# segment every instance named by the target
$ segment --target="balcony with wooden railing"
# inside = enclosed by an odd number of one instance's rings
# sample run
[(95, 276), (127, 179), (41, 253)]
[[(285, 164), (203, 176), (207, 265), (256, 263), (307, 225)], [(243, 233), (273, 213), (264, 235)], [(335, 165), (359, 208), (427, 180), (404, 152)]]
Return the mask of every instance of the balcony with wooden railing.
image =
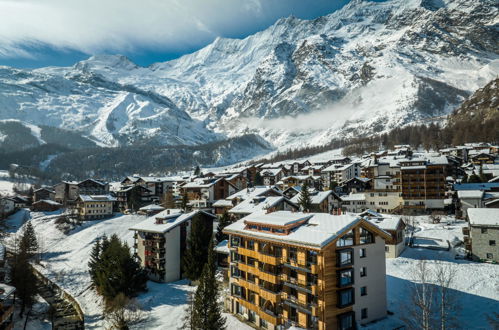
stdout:
[(256, 259), (258, 259), (260, 255), (260, 253), (254, 250), (252, 250), (242, 247), (238, 247), (237, 252), (242, 255)]
[(13, 313), (14, 311), (14, 305), (10, 305), (12, 306), (5, 306), (0, 309), (0, 324), (4, 323)]
[(275, 303), (279, 303), (281, 300), (281, 293), (279, 292), (275, 292), (264, 287), (260, 286), (260, 290), (259, 293), (261, 297), (275, 304)]

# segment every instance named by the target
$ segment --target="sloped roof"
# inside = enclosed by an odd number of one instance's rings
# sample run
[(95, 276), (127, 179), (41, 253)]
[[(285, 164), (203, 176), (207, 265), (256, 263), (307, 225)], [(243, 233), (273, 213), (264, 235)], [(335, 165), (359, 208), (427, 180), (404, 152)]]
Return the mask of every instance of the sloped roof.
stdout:
[(468, 208), (467, 212), (470, 224), (473, 225), (498, 226), (499, 226), (499, 208)]
[(84, 202), (115, 202), (117, 199), (111, 195), (107, 194), (108, 195), (79, 195), (79, 198)]
[[(206, 215), (213, 218), (216, 218), (216, 216), (200, 210), (196, 210), (189, 213), (184, 213), (176, 212), (168, 214), (162, 214), (166, 211), (164, 211), (154, 216), (148, 218), (141, 222), (136, 224), (129, 228), (129, 230), (164, 234), (168, 231), (189, 220), (199, 213)], [(165, 222), (161, 223), (156, 223), (156, 218), (161, 218)]]

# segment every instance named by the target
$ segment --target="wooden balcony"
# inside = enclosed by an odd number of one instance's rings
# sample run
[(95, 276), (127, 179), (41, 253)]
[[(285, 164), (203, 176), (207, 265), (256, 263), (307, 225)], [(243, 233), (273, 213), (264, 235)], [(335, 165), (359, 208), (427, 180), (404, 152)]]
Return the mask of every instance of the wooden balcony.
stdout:
[(258, 294), (260, 293), (260, 288), (257, 284), (244, 279), (240, 278), (238, 282), (239, 282), (239, 285), (248, 289)]
[(3, 309), (0, 313), (2, 313), (0, 317), (0, 324), (7, 320), (13, 313), (14, 311), (14, 306), (12, 305), (8, 307)]
[(260, 270), (257, 269), (258, 273), (256, 274), (255, 275), (259, 277), (261, 279), (267, 282), (269, 282), (273, 284), (278, 284), (280, 279), (278, 275), (270, 273)]
[(280, 264), (280, 258), (278, 257), (269, 255), (264, 253), (260, 253), (259, 257), (258, 255), (258, 260), (261, 262), (275, 266)]
[(276, 325), (280, 324), (280, 320), (278, 316), (270, 312), (268, 312), (264, 310), (260, 310), (260, 312), (258, 313), (260, 317), (261, 318), (270, 323), (274, 325)]
[(281, 296), (280, 292), (278, 293), (273, 292), (262, 287), (260, 287), (260, 296), (265, 299), (275, 304), (275, 303), (279, 303), (281, 300)]
[(261, 254), (256, 251), (252, 250), (241, 247), (240, 246), (237, 250), (238, 253), (242, 255), (256, 259), (258, 259), (260, 255)]

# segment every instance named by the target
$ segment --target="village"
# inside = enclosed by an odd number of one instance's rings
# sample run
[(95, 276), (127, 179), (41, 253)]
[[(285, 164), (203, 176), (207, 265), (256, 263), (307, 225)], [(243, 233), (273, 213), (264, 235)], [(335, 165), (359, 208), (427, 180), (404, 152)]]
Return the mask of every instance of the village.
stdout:
[[(106, 320), (99, 308), (101, 299), (90, 278), (88, 265), (93, 245), (104, 237), (116, 236), (123, 241), (148, 279), (147, 290), (136, 298), (149, 316), (137, 323), (139, 328), (182, 328), (184, 316), (202, 274), (185, 270), (186, 254), (192, 254), (193, 234), (201, 225), (211, 234), (202, 249), (206, 252), (213, 245), (218, 287), (217, 298), (228, 329), (287, 329), (291, 327), (309, 329), (402, 329), (423, 328), (431, 322), (448, 322), (449, 327), (491, 329), (498, 326), (499, 222), (499, 146), (483, 143), (471, 143), (435, 151), (413, 150), (408, 144), (356, 158), (338, 154), (318, 159), (303, 159), (273, 163), (247, 163), (225, 168), (199, 168), (173, 176), (128, 175), (118, 182), (108, 182), (100, 178), (84, 178), (80, 181), (62, 181), (54, 185), (31, 187), (20, 193), (4, 193), (0, 200), (0, 212), (4, 226), (0, 251), (1, 329), (19, 329), (24, 326), (16, 316), (16, 287), (10, 283), (9, 266), (17, 239), (31, 226), (38, 241), (38, 257), (30, 262), (39, 280), (54, 289), (60, 300), (68, 302), (76, 312), (50, 319), (42, 312), (23, 319), (34, 328), (78, 329), (102, 327)], [(33, 305), (54, 307), (40, 294)], [(434, 288), (433, 298), (421, 297), (428, 285)], [(471, 308), (464, 300), (473, 301)]]

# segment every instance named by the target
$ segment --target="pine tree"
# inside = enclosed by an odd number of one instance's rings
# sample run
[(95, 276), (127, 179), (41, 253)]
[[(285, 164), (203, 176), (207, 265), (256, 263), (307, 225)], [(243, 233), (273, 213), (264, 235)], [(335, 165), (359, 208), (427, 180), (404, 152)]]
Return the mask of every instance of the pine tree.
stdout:
[(122, 243), (116, 235), (112, 235), (110, 239), (104, 238), (100, 244), (100, 253), (98, 259), (98, 264), (93, 268), (88, 269), (90, 272), (94, 271), (94, 284), (98, 292), (105, 298), (106, 302), (112, 301), (118, 294), (122, 293), (128, 297), (134, 297), (138, 292), (146, 290), (147, 275), (140, 265), (133, 257), (126, 243)]
[(89, 271), (90, 276), (93, 283), (97, 282), (96, 281), (98, 269), (100, 262), (101, 246), (100, 239), (97, 239), (97, 240), (93, 247), (90, 255), (90, 259), (88, 263)]
[(218, 227), (217, 225), (216, 241), (221, 242), (228, 239), (228, 235), (223, 233), (223, 229), (227, 226), (231, 224), (232, 222), (229, 215), (226, 210), (224, 212), (219, 220)]
[(183, 259), (183, 268), (185, 276), (189, 278), (192, 281), (198, 280), (201, 274), (203, 267), (207, 259), (207, 250), (212, 238), (212, 222), (207, 222), (198, 214), (192, 218), (191, 225), (191, 229), (188, 241), (188, 247), (185, 252)]
[(259, 186), (263, 185), (263, 179), (259, 172), (256, 172), (255, 176), (253, 181), (255, 186)]
[(194, 171), (194, 175), (196, 176), (199, 176), (201, 173), (201, 171), (199, 165), (197, 166), (196, 167)]
[(187, 211), (189, 200), (187, 193), (188, 192), (184, 192), (182, 199), (181, 205), (181, 209), (184, 211)]
[(298, 200), (298, 206), (299, 204), (301, 210), (304, 211), (310, 211), (311, 207), (311, 202), (310, 193), (308, 189), (308, 184), (305, 182), (302, 186), (300, 196)]
[(29, 256), (22, 249), (17, 256), (16, 254), (13, 264), (11, 265), (10, 274), (12, 280), (12, 284), (16, 289), (16, 297), (21, 300), (21, 305), (20, 316), (22, 316), (26, 308), (31, 308), (35, 301), (35, 297), (38, 292), (36, 284), (37, 279), (29, 262)]
[(221, 307), (218, 301), (218, 285), (216, 281), (216, 276), (215, 255), (213, 247), (213, 241), (211, 241), (208, 253), (208, 259), (203, 268), (201, 279), (195, 294), (191, 322), (193, 329), (213, 330), (226, 329), (226, 320), (222, 315)]
[(35, 255), (38, 251), (38, 244), (35, 232), (30, 220), (25, 225), (24, 229), (23, 234), (20, 240), (20, 250), (24, 252), (27, 256), (29, 258), (30, 258)]

